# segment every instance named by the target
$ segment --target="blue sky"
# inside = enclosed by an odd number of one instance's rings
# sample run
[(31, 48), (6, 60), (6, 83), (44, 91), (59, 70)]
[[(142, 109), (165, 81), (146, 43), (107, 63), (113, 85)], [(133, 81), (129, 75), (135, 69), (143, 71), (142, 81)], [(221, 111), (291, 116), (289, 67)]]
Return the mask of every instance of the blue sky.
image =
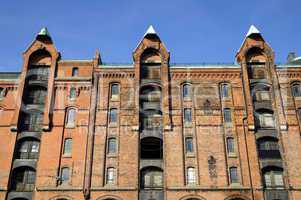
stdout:
[(295, 51), (299, 56), (301, 52), (301, 28), (300, 23), (301, 15), (300, 10), (301, 4), (300, 0), (233, 0), (229, 1), (221, 0), (154, 0), (150, 1), (140, 0), (106, 0), (74, 1), (62, 0), (40, 1), (36, 0), (24, 1), (13, 0), (7, 1), (2, 0), (0, 4), (0, 36), (1, 40), (0, 51), (0, 71), (20, 71), (22, 64), (22, 53), (31, 42), (41, 27), (47, 26), (57, 48), (62, 54), (62, 59), (87, 59), (92, 58), (96, 49), (100, 49), (103, 61), (109, 63), (113, 62), (132, 63), (132, 52), (150, 24), (152, 24), (171, 53), (171, 62), (182, 63), (225, 63), (233, 62), (236, 52), (240, 46), (250, 25), (254, 23), (275, 51), (277, 62), (285, 62), (288, 51)]

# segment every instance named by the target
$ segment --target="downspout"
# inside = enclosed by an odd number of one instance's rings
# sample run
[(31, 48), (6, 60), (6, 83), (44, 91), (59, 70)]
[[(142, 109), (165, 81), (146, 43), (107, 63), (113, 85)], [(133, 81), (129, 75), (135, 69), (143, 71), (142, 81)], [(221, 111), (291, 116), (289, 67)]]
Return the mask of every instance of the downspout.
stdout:
[(94, 140), (96, 111), (97, 103), (98, 83), (98, 78), (94, 73), (94, 68), (96, 67), (93, 67), (92, 78), (91, 95), (90, 102), (89, 119), (88, 124), (89, 122), (88, 129), (87, 139), (86, 154), (85, 163), (84, 182), (84, 186), (83, 191), (85, 200), (89, 200), (90, 199), (91, 187), (92, 171), (93, 159)]
[(249, 178), (251, 186), (251, 188), (252, 200), (255, 200), (255, 196), (254, 191), (252, 178), (251, 173), (250, 162), (248, 148), (246, 132), (246, 126), (248, 129), (247, 116), (248, 116), (247, 112), (248, 108), (246, 100), (247, 99), (246, 96), (245, 83), (244, 85), (243, 73), (241, 73), (242, 77), (242, 82), (244, 98), (245, 113), (243, 119), (242, 118), (243, 126), (244, 136), (246, 151), (247, 160), (248, 164)]

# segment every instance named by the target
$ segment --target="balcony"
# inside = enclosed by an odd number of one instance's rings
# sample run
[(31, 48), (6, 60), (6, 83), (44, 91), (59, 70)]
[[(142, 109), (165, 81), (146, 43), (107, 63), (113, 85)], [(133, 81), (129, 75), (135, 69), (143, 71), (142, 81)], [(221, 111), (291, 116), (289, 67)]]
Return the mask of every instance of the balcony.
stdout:
[(18, 154), (17, 152), (16, 159), (34, 159), (34, 160), (38, 159), (39, 155), (39, 153), (37, 152), (19, 152)]
[(35, 186), (34, 184), (18, 183), (15, 185), (14, 186), (12, 190), (16, 192), (31, 192), (33, 191)]
[(164, 200), (164, 191), (162, 190), (158, 190), (152, 189), (148, 190), (146, 189), (142, 189), (144, 190), (140, 190), (139, 195), (139, 199), (144, 200)]
[(263, 109), (273, 110), (272, 103), (271, 101), (256, 101), (256, 100), (253, 102), (254, 110), (258, 110)]
[(265, 189), (264, 194), (265, 192), (265, 199), (268, 200), (282, 199), (285, 200), (289, 199), (288, 196), (288, 191), (287, 191), (283, 189)]
[(281, 159), (281, 154), (279, 150), (259, 150), (258, 153), (259, 158), (262, 159)]
[(23, 124), (22, 129), (22, 131), (37, 132), (41, 132), (42, 130), (42, 124)]
[(140, 135), (140, 139), (142, 139), (148, 137), (155, 137), (161, 139), (163, 139), (162, 128), (163, 127), (157, 127), (159, 128), (155, 128), (151, 130), (146, 129), (141, 131)]
[(22, 192), (10, 191), (7, 196), (7, 200), (11, 200), (22, 199), (32, 199), (32, 192)]

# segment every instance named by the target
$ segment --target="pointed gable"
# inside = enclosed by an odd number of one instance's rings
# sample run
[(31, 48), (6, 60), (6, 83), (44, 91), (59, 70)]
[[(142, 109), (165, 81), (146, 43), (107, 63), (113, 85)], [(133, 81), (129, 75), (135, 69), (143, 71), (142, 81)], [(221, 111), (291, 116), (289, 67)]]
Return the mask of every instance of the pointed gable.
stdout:
[(257, 48), (260, 49), (268, 55), (266, 56), (273, 56), (273, 51), (269, 45), (264, 39), (261, 33), (258, 28), (255, 27), (257, 26), (251, 25), (246, 35), (242, 44), (239, 49), (239, 50), (236, 55), (236, 58), (239, 63), (244, 59), (248, 51), (253, 48)]
[(143, 52), (147, 49), (152, 49), (156, 51), (158, 51), (162, 58), (163, 63), (165, 61), (166, 63), (169, 59), (169, 53), (163, 42), (161, 40), (157, 33), (152, 25), (150, 25), (135, 49), (133, 53), (133, 56), (134, 62), (140, 62), (140, 58)]

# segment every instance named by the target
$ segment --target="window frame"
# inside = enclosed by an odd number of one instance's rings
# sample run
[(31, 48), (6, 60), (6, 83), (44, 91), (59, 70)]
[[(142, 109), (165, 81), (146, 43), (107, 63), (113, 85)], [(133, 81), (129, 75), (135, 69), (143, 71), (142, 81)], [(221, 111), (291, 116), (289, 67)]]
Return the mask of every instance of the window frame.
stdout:
[(117, 178), (116, 173), (116, 169), (113, 167), (108, 167), (106, 171), (106, 185), (115, 185), (116, 183), (116, 176)]
[[(61, 168), (60, 180), (60, 184), (63, 185), (69, 184), (71, 179), (71, 171), (69, 167), (67, 166), (65, 166)], [(63, 171), (68, 170), (65, 172)], [(66, 178), (68, 179), (65, 179)]]
[(292, 92), (292, 96), (296, 98), (301, 97), (301, 86), (300, 82), (294, 82), (293, 84), (292, 82), (291, 88)]
[(235, 155), (236, 152), (234, 151), (236, 151), (235, 148), (236, 150), (235, 145), (235, 138), (232, 136), (230, 136), (226, 138), (226, 142), (227, 154), (231, 156), (231, 155)]
[[(114, 125), (118, 123), (118, 109), (116, 108), (110, 108), (109, 111), (109, 124)], [(115, 118), (114, 115), (113, 114), (115, 114)]]
[(223, 100), (224, 99), (229, 99), (231, 96), (231, 91), (230, 84), (228, 83), (222, 83), (220, 87), (220, 94)]
[(193, 154), (194, 152), (194, 142), (193, 137), (185, 137), (185, 150), (186, 154)]
[(71, 76), (74, 77), (78, 77), (79, 68), (77, 67), (73, 67), (72, 69)]
[(188, 83), (183, 83), (182, 86), (182, 97), (184, 101), (187, 101), (192, 99), (192, 84)]
[(229, 169), (229, 180), (230, 184), (238, 184), (239, 182), (238, 167), (234, 166), (231, 166)]
[[(76, 124), (76, 108), (72, 107), (71, 107), (67, 109), (66, 118), (66, 128), (75, 128)], [(72, 113), (69, 112), (73, 112), (73, 116)], [(72, 121), (69, 120), (72, 119)]]
[(232, 117), (232, 110), (229, 108), (224, 108), (223, 111), (223, 117), (224, 123), (229, 124), (231, 124), (233, 120)]
[(72, 138), (66, 138), (64, 139), (63, 154), (65, 156), (71, 156), (72, 154), (72, 148), (73, 142)]
[(186, 178), (186, 184), (189, 185), (196, 185), (197, 183), (197, 178), (196, 169), (193, 167), (187, 167)]
[[(110, 99), (113, 100), (118, 100), (120, 95), (120, 84), (118, 83), (111, 83), (110, 86)], [(114, 90), (113, 90), (115, 86), (116, 87), (118, 88)], [(114, 93), (112, 92), (115, 91)], [(118, 93), (115, 93), (116, 92)]]
[(192, 108), (184, 108), (183, 111), (183, 118), (184, 124), (191, 124), (193, 120), (192, 119)]
[[(117, 139), (115, 137), (111, 137), (108, 139), (107, 146), (107, 154), (112, 155), (113, 155), (117, 153)], [(113, 149), (110, 148), (113, 147), (109, 145), (113, 144), (111, 142), (115, 143), (114, 144)]]

